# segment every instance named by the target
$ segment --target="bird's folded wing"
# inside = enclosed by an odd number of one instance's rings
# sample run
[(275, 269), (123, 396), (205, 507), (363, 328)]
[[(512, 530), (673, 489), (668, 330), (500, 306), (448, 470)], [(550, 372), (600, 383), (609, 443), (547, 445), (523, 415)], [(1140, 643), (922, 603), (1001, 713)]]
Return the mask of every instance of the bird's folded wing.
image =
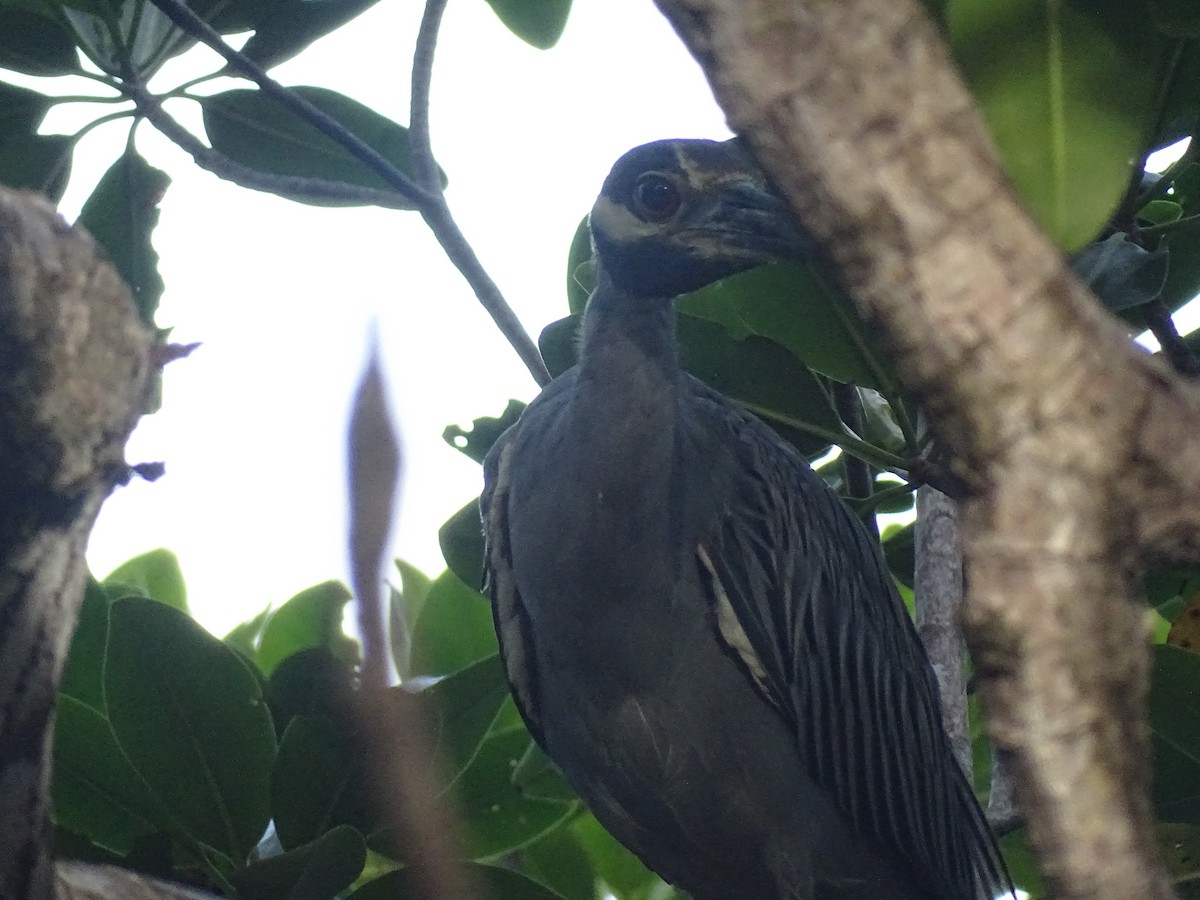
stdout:
[(990, 898), (1008, 889), (1006, 871), (967, 782), (953, 761), (941, 723), (936, 687), (922, 647), (872, 536), (811, 469), (756, 419), (734, 423), (741, 471), (735, 508), (729, 509), (718, 530), (698, 547), (698, 563), (710, 588), (718, 630), (745, 664), (748, 676), (795, 730), (798, 751), (811, 776), (834, 796), (838, 806), (859, 832), (872, 836), (882, 847), (899, 847), (919, 876), (939, 882), (929, 896)]

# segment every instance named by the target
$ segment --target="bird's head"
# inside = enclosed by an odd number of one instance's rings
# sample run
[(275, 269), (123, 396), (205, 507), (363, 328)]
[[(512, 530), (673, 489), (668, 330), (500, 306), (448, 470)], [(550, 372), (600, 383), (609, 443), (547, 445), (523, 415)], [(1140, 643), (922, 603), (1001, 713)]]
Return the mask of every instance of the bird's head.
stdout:
[(668, 298), (695, 290), (714, 281), (770, 261), (803, 258), (811, 254), (811, 244), (783, 200), (770, 187), (764, 174), (737, 139), (722, 142), (703, 140), (664, 140), (636, 147), (616, 162), (589, 217), (596, 254), (604, 270), (620, 290), (639, 296)]

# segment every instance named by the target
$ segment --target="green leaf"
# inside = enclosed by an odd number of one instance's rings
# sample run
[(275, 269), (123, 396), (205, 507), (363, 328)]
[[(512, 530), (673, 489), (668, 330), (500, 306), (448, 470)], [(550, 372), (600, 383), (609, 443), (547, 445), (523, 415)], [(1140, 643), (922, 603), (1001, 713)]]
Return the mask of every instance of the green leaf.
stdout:
[(391, 586), (389, 593), (389, 635), (393, 660), (397, 673), (403, 681), (410, 673), (411, 637), (413, 628), (433, 582), (429, 577), (406, 561), (397, 558), (395, 562), (401, 578), (401, 586), (399, 590)]
[(354, 685), (354, 670), (352, 665), (335, 657), (327, 647), (320, 646), (306, 648), (286, 657), (274, 668), (268, 683), (268, 696), (273, 719), (278, 732), (282, 732), (294, 716), (325, 714), (334, 717), (347, 707)]
[(1200, 38), (1200, 17), (1197, 13), (1197, 8), (1192, 0), (1149, 0), (1149, 8), (1154, 26), (1162, 33), (1175, 38)]
[(364, 833), (373, 829), (376, 818), (365, 803), (362, 791), (358, 786), (362, 755), (349, 731), (327, 716), (297, 716), (288, 725), (281, 740), (271, 776), (270, 790), (272, 815), (280, 842), (286, 848), (295, 848), (315, 840), (337, 823), (352, 824)]
[(261, 837), (269, 819), (268, 788), (276, 737), (258, 681), (240, 657), (178, 610), (145, 598), (128, 598), (112, 603), (104, 683), (106, 705), (114, 734), (125, 755), (190, 836), (239, 862)]
[(103, 670), (107, 639), (109, 601), (100, 584), (89, 575), (86, 585), (59, 690), (60, 695), (70, 697), (103, 715), (105, 710), (103, 691)]
[(443, 439), (452, 446), (477, 462), (482, 463), (493, 445), (506, 430), (518, 421), (527, 404), (511, 399), (499, 417), (480, 417), (475, 419), (470, 430), (465, 430), (457, 425), (446, 426), (443, 432)]
[(547, 49), (555, 45), (562, 34), (570, 11), (571, 0), (486, 0), (499, 18), (512, 33), (538, 49)]
[(593, 250), (588, 216), (584, 216), (577, 227), (570, 244), (567, 267), (567, 294), (569, 311), (573, 314), (583, 312), (591, 293), (595, 286), (595, 266), (591, 265), (593, 258)]
[(1162, 225), (1174, 223), (1182, 217), (1183, 209), (1180, 204), (1171, 200), (1157, 199), (1148, 203), (1139, 210), (1137, 214), (1138, 218), (1153, 225)]
[(443, 524), (438, 533), (440, 549), (450, 570), (464, 583), (470, 585), (482, 585), (484, 556), (484, 542), (478, 498), (469, 502)]
[(350, 592), (341, 582), (329, 581), (304, 590), (290, 599), (271, 615), (263, 630), (256, 659), (260, 671), (269, 676), (282, 660), (301, 650), (312, 647), (327, 647), (336, 657), (352, 663), (358, 661), (358, 645), (342, 632), (343, 607), (353, 598)]
[[(455, 783), (459, 812), (463, 826), (467, 857), (474, 859), (492, 859), (520, 848), (538, 839), (576, 811), (578, 805), (523, 796), (512, 783), (510, 773), (524, 751), (529, 736), (523, 727), (493, 734), (484, 741), (473, 761)], [(406, 846), (391, 829), (385, 829), (368, 838), (369, 845), (403, 862)]]
[(1170, 251), (1170, 264), (1161, 297), (1164, 303), (1170, 310), (1175, 311), (1194, 298), (1200, 290), (1200, 222), (1186, 222), (1174, 228), (1164, 237), (1163, 245)]
[(522, 853), (525, 870), (568, 900), (595, 900), (597, 895), (595, 882), (596, 876), (590, 860), (578, 839), (570, 829), (564, 827), (552, 830), (534, 844), (525, 848)]
[(60, 695), (56, 712), (51, 789), (55, 823), (121, 856), (130, 853), (138, 837), (171, 827), (172, 817), (133, 768), (117, 743), (108, 721), (102, 713), (68, 695)]
[(143, 322), (152, 325), (164, 284), (157, 270), (158, 256), (152, 245), (151, 237), (159, 217), (158, 205), (171, 180), (166, 173), (152, 166), (133, 150), (127, 150), (106, 172), (83, 207), (78, 220), (104, 249), (131, 291)]
[(261, 635), (272, 611), (269, 605), (249, 621), (241, 623), (229, 631), (223, 639), (226, 645), (239, 652), (249, 660), (254, 661), (257, 655), (257, 650)]
[(689, 372), (774, 427), (803, 453), (808, 454), (822, 450), (841, 434), (841, 425), (824, 390), (811, 371), (783, 346), (765, 338), (752, 336), (740, 341), (731, 338), (721, 325), (681, 314), (678, 319), (681, 365)]
[(50, 17), (28, 11), (0, 6), (0, 67), (31, 75), (47, 76), (72, 74), (80, 69), (74, 40), (65, 29)]
[(410, 671), (415, 676), (436, 676), (452, 674), (497, 652), (497, 644), (489, 602), (476, 590), (468, 586), (452, 572), (447, 571), (436, 580), (427, 597), (413, 630)]
[(749, 332), (772, 340), (786, 348), (813, 370), (839, 381), (882, 390), (881, 377), (896, 381), (883, 354), (873, 343), (844, 292), (816, 265), (782, 263), (759, 267), (717, 282), (679, 300), (679, 310), (724, 324), (736, 339)]
[(1165, 248), (1150, 252), (1130, 241), (1124, 232), (1117, 232), (1102, 241), (1091, 244), (1074, 256), (1070, 265), (1109, 310), (1116, 313), (1159, 299), (1167, 280), (1169, 255)]
[(264, 68), (269, 69), (297, 54), (316, 40), (336, 29), (375, 4), (379, 0), (323, 0), (316, 2), (309, 0), (247, 0), (248, 11), (240, 17), (255, 33), (241, 51)]
[(613, 893), (623, 898), (628, 897), (645, 898), (660, 879), (653, 873), (631, 852), (610, 835), (590, 813), (579, 816), (571, 824), (570, 829), (586, 852), (597, 874)]
[(362, 871), (366, 861), (366, 847), (361, 835), (349, 826), (340, 826), (326, 832), (314, 841), (279, 855), (255, 862), (232, 876), (231, 881), (242, 900), (328, 900), (351, 885)]
[(888, 566), (894, 577), (907, 587), (912, 588), (914, 580), (915, 558), (915, 531), (913, 523), (902, 526), (896, 526), (883, 533), (883, 550)]
[(1200, 674), (1200, 655), (1168, 645), (1155, 645), (1152, 649), (1151, 687), (1148, 704), (1149, 717), (1154, 753), (1154, 776), (1152, 796), (1158, 820), (1200, 825)]
[(574, 801), (580, 799), (547, 755), (531, 738), (519, 762), (512, 772), (511, 779), (514, 785), (523, 796), (560, 801)]
[(425, 706), (434, 737), (434, 751), (454, 780), (464, 771), (476, 756), (509, 692), (502, 664), (497, 655), (492, 655), (445, 678), (418, 694)]
[(579, 334), (582, 321), (582, 313), (574, 313), (546, 326), (539, 335), (538, 342), (539, 351), (552, 377), (556, 378), (575, 365), (578, 358)]
[[(201, 99), (205, 129), (215, 150), (244, 165), (272, 175), (317, 178), (383, 191), (394, 191), (389, 184), (335, 141), (256, 89), (235, 89)], [(324, 88), (303, 86), (290, 88), (367, 144), (403, 173), (412, 172), (408, 129), (346, 96)], [(297, 200), (314, 205), (361, 205), (354, 202), (317, 201), (298, 195)]]
[[(464, 873), (483, 889), (490, 900), (564, 900), (561, 896), (543, 885), (520, 873), (507, 868), (479, 863), (461, 862)], [(428, 896), (420, 879), (410, 869), (398, 869), (364, 885), (349, 896), (348, 900), (423, 900)]]
[(1062, 248), (1072, 252), (1095, 238), (1123, 196), (1150, 131), (1172, 43), (1155, 30), (1141, 8), (1124, 0), (1094, 0), (1088, 3), (1047, 3), (1042, 0), (952, 0), (948, 6), (948, 30), (952, 50), (987, 120), (1009, 174), (1034, 217)]
[(35, 135), (15, 134), (0, 142), (0, 182), (11, 188), (31, 190), (45, 195), (57, 203), (62, 197), (70, 174), (74, 144), (70, 137), (59, 135)]
[(121, 588), (125, 596), (140, 596), (152, 599), (185, 613), (188, 612), (185, 581), (176, 555), (168, 550), (160, 548), (137, 556), (122, 564), (104, 579), (103, 586), (107, 589)]

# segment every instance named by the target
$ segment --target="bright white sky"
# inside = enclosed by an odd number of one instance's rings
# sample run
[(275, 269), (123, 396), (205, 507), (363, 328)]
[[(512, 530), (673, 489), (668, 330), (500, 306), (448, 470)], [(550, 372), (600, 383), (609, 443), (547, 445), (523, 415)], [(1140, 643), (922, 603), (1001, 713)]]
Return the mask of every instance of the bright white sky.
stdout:
[[(481, 489), (480, 467), (441, 441), (444, 426), (500, 413), (510, 397), (532, 399), (534, 383), (414, 213), (310, 208), (223, 183), (143, 125), (138, 134), (139, 150), (173, 177), (154, 239), (167, 289), (157, 318), (177, 342), (203, 342), (194, 355), (167, 368), (162, 411), (143, 420), (128, 449), (129, 461), (163, 460), (168, 474), (156, 484), (135, 483), (116, 492), (101, 513), (88, 553), (92, 569), (102, 576), (129, 557), (162, 545), (179, 554), (196, 616), (217, 634), (316, 581), (346, 577), (343, 426), (372, 321), (376, 319), (408, 462), (394, 551), (434, 575), (444, 567), (437, 543), (437, 527)], [(559, 46), (547, 52), (532, 49), (507, 32), (482, 0), (449, 3), (435, 73), (432, 109), (435, 151), (450, 178), (449, 200), (465, 233), (533, 335), (565, 313), (565, 262), (570, 239), (615, 158), (634, 145), (663, 137), (724, 137), (728, 133), (699, 70), (652, 5), (644, 0), (578, 0)], [(273, 73), (282, 83), (320, 85), (339, 90), (406, 124), (409, 62), (420, 10), (417, 3), (382, 3)], [(71, 218), (125, 140), (126, 123), (95, 131), (81, 146), (63, 212)], [(210, 69), (213, 57), (202, 49), (166, 68), (153, 87), (164, 89)], [(45, 130), (78, 128), (78, 111), (50, 118)], [(194, 103), (180, 102), (169, 108), (191, 125), (199, 121)], [(56, 93), (94, 92), (75, 82)]]

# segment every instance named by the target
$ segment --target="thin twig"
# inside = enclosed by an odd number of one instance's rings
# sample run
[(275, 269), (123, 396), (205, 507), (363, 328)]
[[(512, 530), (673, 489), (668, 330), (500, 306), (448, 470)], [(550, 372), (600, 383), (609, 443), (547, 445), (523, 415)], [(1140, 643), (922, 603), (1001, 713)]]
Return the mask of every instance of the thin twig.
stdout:
[(448, 0), (427, 0), (414, 48), (411, 85), (410, 116), (410, 141), (411, 163), (416, 181), (426, 191), (440, 196), (442, 192), (441, 179), (433, 153), (430, 125), (430, 92), (433, 64), (440, 25)]
[(1185, 375), (1194, 377), (1200, 375), (1200, 361), (1181, 337), (1175, 325), (1170, 309), (1159, 299), (1148, 304), (1142, 308), (1146, 326), (1158, 341), (1164, 356), (1175, 370)]
[(544, 387), (552, 380), (539, 350), (485, 269), (454, 219), (442, 191), (439, 171), (433, 155), (429, 113), (432, 70), (440, 25), (447, 0), (427, 0), (414, 51), (412, 77), (409, 139), (415, 176), (429, 199), (418, 206), (423, 218), (448, 257), (470, 285), (480, 302), (524, 363), (539, 386)]
[(417, 205), (427, 204), (431, 198), (429, 193), (416, 185), (408, 176), (375, 150), (342, 126), (335, 120), (299, 95), (276, 82), (253, 60), (229, 46), (221, 36), (180, 0), (151, 0), (152, 3), (184, 31), (211, 48), (225, 59), (231, 68), (257, 84), (263, 92), (307, 123), (311, 124), (352, 154), (398, 192)]

